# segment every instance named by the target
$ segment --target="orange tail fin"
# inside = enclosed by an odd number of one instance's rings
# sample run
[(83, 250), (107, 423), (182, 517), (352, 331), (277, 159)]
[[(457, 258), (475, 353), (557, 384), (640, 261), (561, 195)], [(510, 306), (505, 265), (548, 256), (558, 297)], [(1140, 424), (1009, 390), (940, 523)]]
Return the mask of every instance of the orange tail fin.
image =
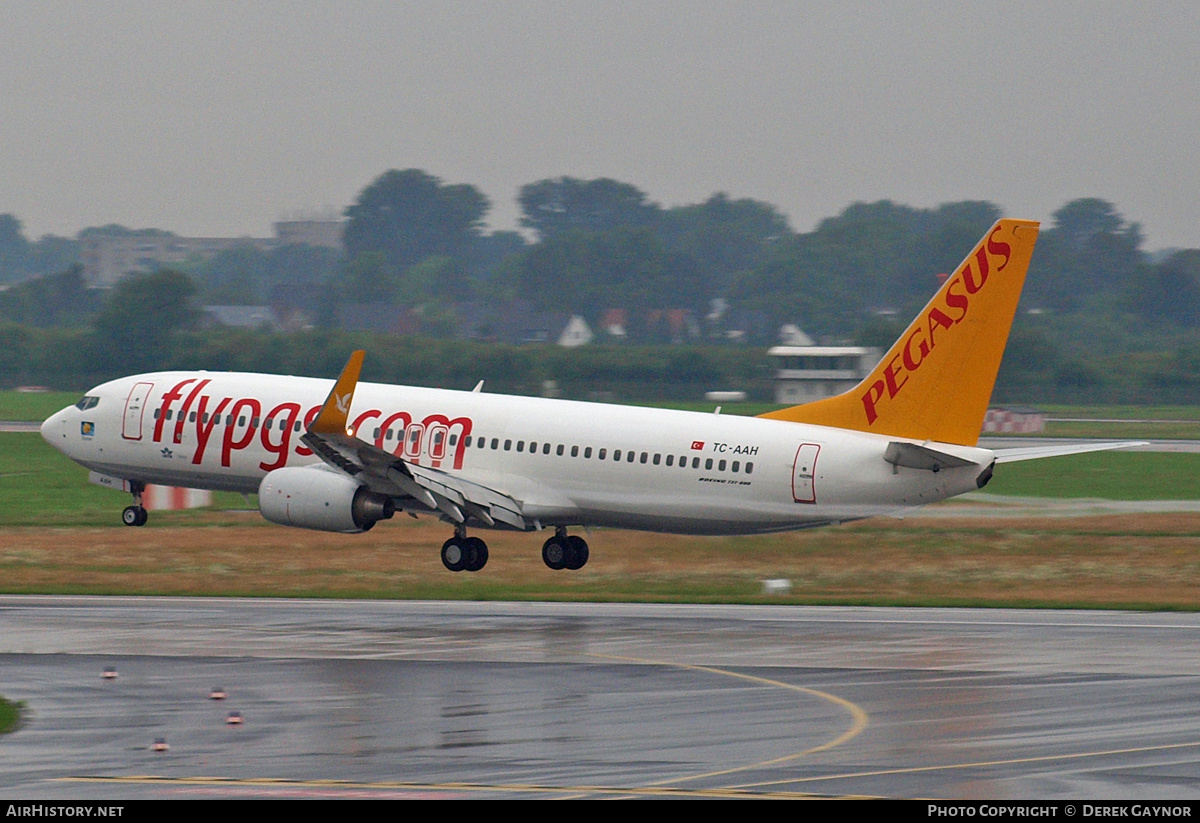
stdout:
[(1038, 234), (1038, 222), (1006, 219), (998, 221), (954, 272), (882, 359), (873, 372), (855, 388), (841, 395), (760, 415), (768, 418), (850, 429), (908, 438), (974, 446), (980, 432)]

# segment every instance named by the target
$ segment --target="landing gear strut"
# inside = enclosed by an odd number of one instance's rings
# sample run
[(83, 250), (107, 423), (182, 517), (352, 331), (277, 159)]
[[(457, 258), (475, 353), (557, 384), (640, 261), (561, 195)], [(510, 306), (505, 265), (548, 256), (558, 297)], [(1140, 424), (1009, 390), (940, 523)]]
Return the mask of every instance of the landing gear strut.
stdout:
[(134, 504), (125, 508), (122, 513), (122, 522), (127, 526), (144, 526), (148, 519), (148, 514), (143, 505), (144, 484), (137, 481), (130, 481), (130, 489), (133, 496)]
[(586, 564), (589, 557), (589, 549), (585, 540), (579, 536), (567, 534), (565, 527), (557, 527), (555, 535), (546, 541), (543, 546), (542, 553), (543, 561), (550, 569), (557, 570), (565, 569), (578, 570)]
[(456, 531), (455, 535), (444, 543), (441, 550), (441, 558), (444, 565), (447, 569), (453, 572), (464, 571), (475, 572), (481, 570), (486, 564), (488, 560), (488, 549), (486, 543), (480, 538), (467, 536), (464, 528), (460, 527)]

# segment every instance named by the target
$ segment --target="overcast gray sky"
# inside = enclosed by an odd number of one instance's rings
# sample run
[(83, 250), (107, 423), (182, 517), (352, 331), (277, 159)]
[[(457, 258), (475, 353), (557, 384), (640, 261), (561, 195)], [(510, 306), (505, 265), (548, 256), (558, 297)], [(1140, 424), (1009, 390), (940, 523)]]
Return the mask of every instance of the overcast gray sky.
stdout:
[(716, 191), (773, 202), (803, 232), (853, 202), (886, 199), (921, 207), (962, 199), (991, 199), (1010, 216), (1044, 219), (1068, 200), (1091, 195), (1109, 200), (1146, 231), (1149, 247), (1200, 246), (1200, 3), (1004, 2), (575, 2), (261, 2), (84, 2), (0, 0), (0, 211), (16, 214), (30, 238), (113, 222), (192, 235), (271, 235), (271, 222), (295, 212), (345, 208), (370, 181), (389, 168), (419, 167), (449, 182), (476, 184), (492, 201), (491, 226), (514, 228), (518, 187), (550, 176), (611, 177), (634, 184), (665, 206), (699, 202)]

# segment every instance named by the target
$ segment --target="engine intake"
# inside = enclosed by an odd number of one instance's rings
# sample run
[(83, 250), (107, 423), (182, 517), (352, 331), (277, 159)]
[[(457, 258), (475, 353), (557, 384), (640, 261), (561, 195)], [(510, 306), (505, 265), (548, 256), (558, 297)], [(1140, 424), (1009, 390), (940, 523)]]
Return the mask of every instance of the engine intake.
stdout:
[(269, 521), (288, 526), (344, 533), (356, 533), (368, 531), (380, 520), (392, 518), (396, 510), (392, 497), (371, 491), (359, 481), (319, 466), (281, 468), (268, 473), (259, 484), (259, 505), (261, 514)]

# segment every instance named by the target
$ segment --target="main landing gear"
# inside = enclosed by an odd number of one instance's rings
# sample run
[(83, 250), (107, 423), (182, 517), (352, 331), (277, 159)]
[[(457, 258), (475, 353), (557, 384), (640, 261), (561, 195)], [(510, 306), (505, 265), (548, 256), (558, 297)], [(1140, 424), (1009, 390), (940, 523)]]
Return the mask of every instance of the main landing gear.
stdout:
[(486, 543), (480, 538), (467, 536), (464, 529), (460, 527), (456, 532), (454, 536), (444, 543), (441, 550), (441, 558), (444, 565), (447, 569), (453, 572), (464, 571), (475, 572), (480, 570), (486, 565), (488, 558), (488, 549)]
[(144, 490), (144, 484), (132, 480), (130, 484), (134, 504), (125, 508), (122, 513), (122, 522), (127, 526), (144, 526), (148, 519), (148, 513), (144, 507), (142, 498)]
[(547, 540), (543, 545), (542, 554), (544, 563), (552, 570), (560, 570), (565, 568), (571, 570), (578, 570), (586, 564), (589, 557), (589, 550), (586, 542), (581, 536), (567, 535), (565, 527), (558, 527), (554, 536)]
[[(459, 526), (453, 536), (442, 545), (441, 558), (445, 567), (452, 572), (466, 571), (473, 572), (481, 570), (488, 562), (488, 547), (481, 538), (467, 536), (465, 527)], [(565, 527), (556, 527), (555, 535), (544, 543), (542, 551), (543, 560), (550, 569), (557, 570), (565, 569), (578, 570), (586, 564), (589, 558), (589, 546), (582, 537), (567, 534)]]

